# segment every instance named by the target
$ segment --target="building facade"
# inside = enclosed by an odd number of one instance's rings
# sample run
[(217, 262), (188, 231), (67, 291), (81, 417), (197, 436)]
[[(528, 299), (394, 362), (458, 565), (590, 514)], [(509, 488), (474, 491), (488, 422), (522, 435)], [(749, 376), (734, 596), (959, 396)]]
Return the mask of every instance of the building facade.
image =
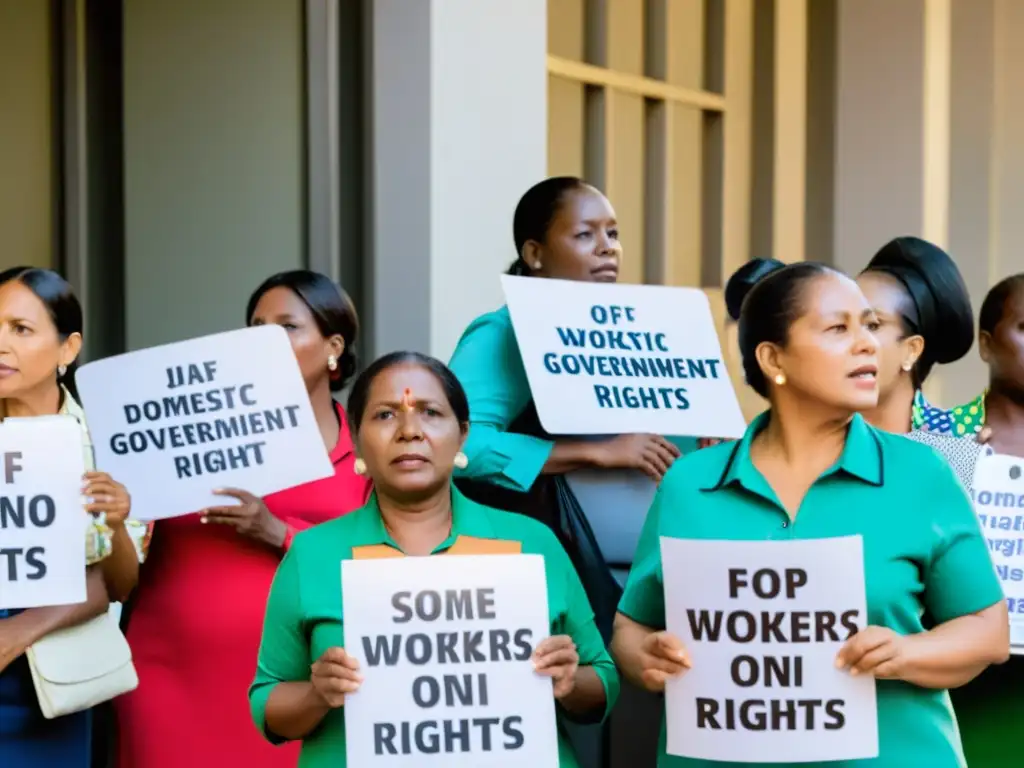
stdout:
[[(947, 246), (962, 268), (976, 303), (996, 278), (1024, 269), (1017, 210), (1024, 201), (1024, 91), (1024, 51), (1012, 43), (1024, 33), (1024, 6), (1014, 0), (179, 0), (0, 0), (0, 266), (27, 263), (59, 268), (74, 282), (87, 310), (87, 355), (100, 356), (239, 326), (248, 293), (270, 272), (307, 265), (340, 279), (362, 310), (364, 355), (411, 347), (447, 357), (468, 320), (502, 302), (498, 276), (512, 259), (511, 213), (521, 192), (547, 174), (580, 174), (605, 190), (618, 210), (626, 253), (622, 280), (704, 287), (721, 319), (723, 280), (750, 255), (822, 260), (856, 273), (887, 238), (915, 233)], [(931, 394), (947, 404), (973, 396), (983, 382), (980, 363), (973, 358), (937, 373)]]

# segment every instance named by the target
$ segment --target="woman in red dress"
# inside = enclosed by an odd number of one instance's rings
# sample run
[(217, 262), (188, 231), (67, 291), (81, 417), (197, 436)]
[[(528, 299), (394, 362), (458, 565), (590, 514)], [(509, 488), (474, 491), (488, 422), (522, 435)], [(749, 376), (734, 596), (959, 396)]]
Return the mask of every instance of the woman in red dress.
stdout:
[(330, 279), (303, 269), (275, 275), (263, 283), (250, 298), (246, 316), (248, 325), (279, 324), (287, 330), (308, 390), (312, 407), (335, 469), (334, 476), (260, 498), (236, 488), (219, 491), (241, 504), (207, 509), (200, 513), (156, 523), (126, 632), (141, 682), (136, 691), (115, 701), (118, 718), (118, 764), (120, 768), (279, 768), (296, 766), (299, 745), (271, 747), (252, 726), (246, 694), (255, 667), (267, 597), (276, 568), (296, 532), (361, 507), (369, 496), (369, 481), (354, 472), (354, 451), (344, 410), (332, 397), (356, 371), (354, 344), (359, 322), (351, 301)]

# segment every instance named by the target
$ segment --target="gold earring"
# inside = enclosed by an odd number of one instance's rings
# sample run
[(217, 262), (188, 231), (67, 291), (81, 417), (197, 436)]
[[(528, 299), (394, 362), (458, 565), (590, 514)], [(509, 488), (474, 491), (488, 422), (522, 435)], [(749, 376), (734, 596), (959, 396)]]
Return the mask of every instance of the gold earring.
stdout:
[(784, 386), (786, 383), (786, 378), (784, 374), (780, 373), (774, 377), (774, 383), (778, 386)]
[(360, 475), (365, 475), (367, 470), (366, 464), (364, 460), (360, 458), (356, 458), (353, 465), (353, 470), (355, 474)]
[(334, 371), (337, 369), (338, 365), (336, 357), (333, 355), (328, 356), (328, 368), (330, 371)]
[(456, 453), (454, 458), (453, 463), (455, 467), (461, 469), (465, 469), (468, 465), (469, 461), (467, 456), (462, 452), (460, 451)]

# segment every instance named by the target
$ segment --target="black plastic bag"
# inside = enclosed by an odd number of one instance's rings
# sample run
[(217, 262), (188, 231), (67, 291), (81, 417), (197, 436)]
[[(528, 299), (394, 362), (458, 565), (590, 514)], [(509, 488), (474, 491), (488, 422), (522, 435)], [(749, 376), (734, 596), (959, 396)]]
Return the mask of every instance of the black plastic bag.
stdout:
[[(487, 506), (522, 514), (542, 522), (552, 530), (562, 544), (576, 569), (595, 615), (595, 622), (606, 644), (610, 642), (613, 622), (622, 589), (604, 558), (585, 513), (563, 475), (541, 475), (527, 492), (519, 492), (477, 480), (458, 479), (455, 483), (461, 492), (469, 498)], [(533, 403), (509, 426), (509, 432), (551, 439), (540, 424)]]

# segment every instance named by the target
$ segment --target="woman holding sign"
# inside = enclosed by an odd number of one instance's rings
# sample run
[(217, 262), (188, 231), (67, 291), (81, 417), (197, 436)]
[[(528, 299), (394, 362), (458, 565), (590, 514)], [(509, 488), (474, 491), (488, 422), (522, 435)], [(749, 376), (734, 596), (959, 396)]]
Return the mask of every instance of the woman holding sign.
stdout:
[[(347, 740), (343, 707), (367, 676), (366, 686), (375, 684), (362, 649), (343, 648), (344, 605), (339, 560), (465, 554), (538, 554), (544, 556), (551, 636), (538, 642), (526, 638), (516, 654), (521, 661), (532, 661), (536, 672), (551, 678), (560, 716), (598, 719), (613, 706), (618, 690), (617, 674), (595, 625), (592, 612), (572, 564), (549, 529), (528, 518), (479, 505), (462, 496), (450, 482), (469, 428), (469, 409), (465, 394), (454, 375), (440, 362), (416, 353), (403, 352), (386, 355), (368, 368), (353, 385), (349, 401), (351, 421), (360, 456), (359, 469), (373, 479), (375, 492), (367, 504), (356, 512), (299, 534), (277, 572), (269, 598), (256, 677), (250, 690), (252, 717), (260, 731), (273, 743), (302, 741), (301, 764), (307, 768), (344, 766)], [(459, 753), (504, 749), (529, 735), (511, 736), (516, 726), (506, 722), (490, 741), (475, 730)], [(412, 752), (409, 765), (416, 765), (416, 750), (429, 751), (429, 740), (438, 739), (436, 722), (431, 736), (423, 736), (425, 724), (411, 725), (415, 740), (393, 748)], [(481, 660), (455, 637), (452, 646), (438, 645), (437, 654), (461, 657)], [(559, 764), (566, 768), (578, 763), (565, 737), (559, 739)], [(472, 710), (449, 714), (422, 712), (424, 719), (475, 717)], [(480, 645), (489, 659), (495, 654), (493, 639)], [(407, 692), (395, 690), (396, 701)], [(513, 751), (508, 765), (516, 764)]]
[[(856, 413), (876, 406), (878, 395), (878, 319), (854, 281), (828, 267), (806, 262), (775, 269), (756, 259), (731, 278), (725, 292), (730, 314), (739, 319), (739, 344), (748, 383), (771, 403), (770, 409), (755, 420), (742, 440), (701, 450), (677, 463), (666, 475), (650, 511), (616, 621), (613, 653), (627, 677), (655, 692), (693, 665), (684, 642), (666, 631), (666, 586), (662, 577), (660, 538), (771, 541), (861, 536), (863, 548), (867, 617), (855, 617), (852, 630), (821, 632), (821, 641), (840, 647), (834, 664), (852, 674), (873, 675), (877, 682), (878, 758), (857, 765), (950, 767), (965, 765), (947, 690), (966, 684), (991, 664), (1005, 662), (1009, 649), (1006, 605), (971, 504), (949, 466), (932, 451), (904, 438), (874, 429)], [(663, 745), (659, 766), (695, 766), (709, 763), (666, 754)], [(722, 683), (740, 697), (745, 690), (731, 684), (726, 666)], [(777, 693), (781, 699), (800, 699), (799, 689)], [(816, 738), (805, 726), (791, 738)], [(744, 738), (742, 727), (729, 738)], [(778, 632), (792, 631), (784, 620)]]
[[(1024, 325), (1024, 275), (1017, 274), (1002, 280), (988, 292), (981, 307), (979, 319), (979, 343), (981, 356), (989, 368), (989, 385), (987, 390), (969, 403), (952, 409), (951, 414), (964, 427), (942, 434), (921, 430), (911, 433), (911, 438), (932, 446), (948, 459), (968, 488), (974, 488), (973, 482), (979, 458), (994, 453), (1024, 458), (1024, 432), (1019, 428), (1024, 422), (1024, 347), (1020, 330)], [(1024, 719), (1024, 659), (1014, 655), (1002, 668), (988, 670), (967, 686), (952, 692), (954, 707), (960, 724), (966, 758), (971, 768), (995, 768), (1015, 764), (1020, 758), (1016, 746), (1017, 734)], [(996, 522), (1005, 530), (986, 529), (987, 535), (1001, 541), (1015, 541), (1016, 531), (1011, 531), (1014, 512), (1006, 509)], [(1012, 600), (1011, 611), (1018, 615), (1023, 609)]]
[[(465, 445), (466, 466), (458, 468), (459, 487), (469, 496), (491, 506), (521, 512), (541, 520), (556, 532), (576, 564), (596, 612), (601, 631), (608, 637), (620, 589), (604, 560), (585, 517), (563, 475), (584, 468), (627, 469), (641, 471), (657, 483), (681, 453), (679, 446), (661, 436), (646, 434), (623, 435), (601, 441), (558, 438), (548, 435), (540, 425), (507, 306), (474, 319), (461, 338), (449, 364), (469, 396), (472, 429)], [(591, 282), (616, 282), (622, 251), (615, 212), (605, 195), (576, 177), (553, 177), (534, 185), (520, 200), (514, 214), (513, 229), (517, 258), (507, 273), (520, 276)]]
[[(135, 585), (139, 565), (137, 548), (146, 529), (129, 522), (130, 500), (125, 488), (102, 472), (88, 471), (83, 483), (87, 511), (96, 518), (86, 532), (87, 596), (86, 603), (15, 611), (0, 610), (0, 762), (7, 768), (33, 768), (37, 766), (84, 767), (90, 765), (91, 713), (87, 711), (47, 720), (42, 716), (25, 651), (55, 631), (78, 626), (106, 612), (111, 599), (124, 600)], [(81, 347), (83, 324), (81, 307), (69, 284), (53, 271), (21, 267), (0, 273), (0, 419), (58, 415), (70, 415), (81, 424), (81, 438), (86, 467), (92, 468), (92, 447), (82, 411), (72, 394), (74, 367)], [(84, 661), (105, 649), (86, 646), (73, 650)], [(77, 673), (73, 664), (64, 670), (72, 675)], [(140, 541), (133, 542), (132, 531)]]
[(244, 699), (237, 694), (250, 683), (268, 591), (275, 571), (297, 532), (347, 513), (366, 502), (370, 482), (354, 472), (355, 456), (346, 412), (334, 398), (356, 371), (357, 314), (348, 296), (326, 276), (301, 269), (269, 277), (252, 294), (246, 310), (247, 325), (279, 324), (286, 329), (310, 398), (312, 408), (335, 470), (334, 476), (259, 498), (239, 488), (219, 491), (237, 504), (207, 509), (203, 513), (158, 522), (127, 629), (141, 683), (138, 690), (118, 700), (120, 765), (124, 768), (178, 768), (191, 765), (242, 765), (258, 768), (294, 766), (299, 748), (273, 749), (253, 733)]

